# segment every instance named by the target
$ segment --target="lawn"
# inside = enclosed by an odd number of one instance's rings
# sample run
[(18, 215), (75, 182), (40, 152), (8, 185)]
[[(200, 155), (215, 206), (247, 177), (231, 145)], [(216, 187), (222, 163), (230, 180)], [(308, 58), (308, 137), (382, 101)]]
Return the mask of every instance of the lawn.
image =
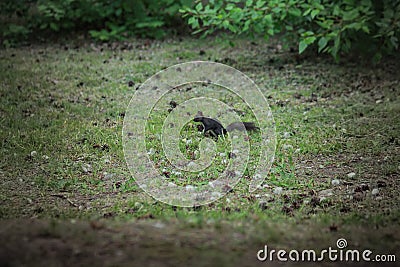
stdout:
[[(125, 266), (254, 266), (279, 263), (259, 262), (256, 253), (266, 245), (271, 249), (298, 250), (336, 248), (336, 240), (346, 238), (348, 249), (371, 250), (374, 254), (395, 255), (399, 261), (400, 235), (400, 62), (398, 57), (387, 58), (375, 66), (353, 55), (336, 64), (328, 57), (318, 57), (310, 52), (301, 56), (289, 49), (283, 49), (278, 40), (268, 42), (237, 39), (234, 46), (214, 38), (201, 40), (184, 37), (159, 41), (139, 39), (116, 43), (98, 44), (78, 39), (50, 44), (38, 44), (12, 49), (2, 49), (0, 55), (1, 76), (0, 99), (1, 128), (0, 211), (1, 262), (8, 266), (86, 266), (90, 265)], [(180, 207), (164, 204), (146, 194), (136, 183), (129, 170), (124, 157), (122, 129), (129, 102), (141, 85), (154, 74), (173, 65), (195, 60), (213, 61), (229, 65), (244, 73), (256, 83), (269, 104), (275, 123), (277, 141), (274, 161), (266, 179), (256, 191), (250, 193), (247, 187), (259, 159), (261, 136), (259, 132), (250, 132), (247, 137), (250, 147), (249, 164), (238, 184), (219, 200), (202, 206)], [(159, 138), (165, 118), (171, 111), (171, 100), (179, 103), (191, 97), (191, 89), (182, 93), (167, 95), (153, 110), (146, 128), (146, 150), (160, 172), (170, 181), (182, 186), (206, 184), (220, 173), (230, 146), (229, 139), (216, 141), (217, 154), (213, 167), (200, 174), (183, 175), (169, 166)], [(199, 124), (191, 121), (182, 129), (179, 147), (187, 157), (195, 159), (199, 143), (205, 137), (198, 130)], [(243, 111), (241, 118), (246, 121), (255, 119), (251, 111), (239, 105), (233, 96), (215, 94), (215, 98), (224, 100)], [(331, 266), (335, 264), (326, 260), (322, 265)]]

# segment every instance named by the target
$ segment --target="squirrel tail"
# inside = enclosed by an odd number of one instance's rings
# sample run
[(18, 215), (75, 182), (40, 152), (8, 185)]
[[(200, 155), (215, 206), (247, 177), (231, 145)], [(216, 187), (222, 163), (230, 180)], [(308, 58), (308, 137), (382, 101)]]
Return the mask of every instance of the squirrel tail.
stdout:
[(256, 126), (254, 122), (234, 122), (226, 127), (226, 129), (228, 132), (232, 132), (234, 130), (245, 131), (243, 130), (252, 131), (259, 130), (260, 128)]
[(253, 122), (243, 122), (244, 126), (245, 126), (246, 130), (260, 130), (260, 128), (254, 125), (256, 124)]

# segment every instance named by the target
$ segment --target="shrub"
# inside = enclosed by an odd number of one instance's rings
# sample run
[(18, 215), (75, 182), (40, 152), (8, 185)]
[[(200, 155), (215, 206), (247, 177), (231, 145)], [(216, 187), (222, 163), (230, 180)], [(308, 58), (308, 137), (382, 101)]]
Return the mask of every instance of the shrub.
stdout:
[(164, 36), (166, 32), (164, 28), (181, 25), (179, 9), (185, 6), (190, 6), (193, 1), (185, 0), (138, 0), (134, 1), (128, 0), (29, 0), (4, 0), (0, 2), (0, 17), (2, 21), (0, 28), (3, 33), (3, 45), (9, 45), (27, 38), (33, 33), (58, 33), (64, 31), (84, 29), (88, 31), (93, 38), (105, 41), (117, 39), (118, 40), (124, 39), (126, 36), (137, 35), (158, 38)]
[(188, 18), (188, 24), (194, 29), (194, 33), (201, 33), (205, 36), (218, 30), (227, 30), (235, 34), (256, 35), (261, 35), (267, 39), (277, 34), (283, 34), (286, 41), (295, 40), (298, 44), (298, 53), (303, 53), (309, 46), (317, 46), (318, 52), (329, 53), (338, 61), (341, 52), (359, 51), (365, 54), (373, 54), (375, 60), (379, 60), (383, 54), (389, 54), (398, 50), (398, 43), (400, 32), (400, 0), (339, 0), (335, 1), (321, 0), (249, 0), (245, 1), (235, 0), (224, 1), (220, 0), (211, 0), (204, 4), (200, 1), (192, 8), (181, 9), (183, 16)]

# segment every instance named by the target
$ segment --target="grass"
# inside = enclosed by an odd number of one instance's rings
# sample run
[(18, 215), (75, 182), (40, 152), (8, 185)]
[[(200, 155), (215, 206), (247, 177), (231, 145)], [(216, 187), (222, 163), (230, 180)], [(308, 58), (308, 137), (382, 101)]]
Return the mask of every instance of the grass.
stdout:
[[(340, 234), (376, 248), (385, 246), (389, 249), (399, 244), (399, 236), (393, 233), (399, 231), (400, 115), (398, 60), (389, 59), (377, 66), (356, 64), (351, 61), (335, 64), (324, 58), (315, 58), (311, 55), (299, 57), (294, 53), (276, 51), (273, 44), (255, 43), (239, 39), (234, 48), (213, 40), (173, 39), (163, 42), (135, 40), (131, 50), (122, 46), (110, 47), (105, 44), (76, 43), (41, 45), (1, 51), (0, 128), (1, 151), (0, 170), (0, 216), (4, 223), (17, 219), (39, 218), (38, 229), (49, 220), (62, 219), (55, 224), (62, 228), (72, 220), (101, 223), (99, 235), (91, 238), (110, 238), (104, 229), (119, 228), (123, 234), (130, 223), (143, 224), (158, 222), (165, 223), (168, 234), (162, 236), (187, 242), (194, 248), (202, 248), (201, 244), (187, 240), (189, 235), (194, 239), (216, 241), (205, 246), (204, 251), (214, 248), (215, 258), (229, 266), (215, 248), (223, 240), (233, 240), (228, 233), (235, 232), (244, 242), (228, 246), (229, 255), (246, 255), (253, 251), (249, 249), (267, 241), (283, 247), (314, 245), (319, 247)], [(268, 100), (276, 123), (277, 143), (275, 159), (269, 175), (258, 191), (248, 193), (248, 183), (258, 159), (260, 134), (250, 133), (251, 156), (250, 162), (243, 178), (233, 190), (220, 200), (205, 206), (189, 208), (174, 207), (158, 202), (147, 195), (137, 186), (126, 165), (123, 153), (121, 134), (126, 108), (136, 89), (152, 75), (171, 65), (192, 60), (205, 60), (229, 62), (254, 80)], [(159, 137), (162, 130), (162, 123), (168, 114), (170, 99), (180, 103), (193, 95), (172, 93), (155, 107), (147, 126), (147, 149), (153, 162), (160, 163), (158, 169), (168, 174), (170, 180), (180, 185), (203, 185), (220, 173), (230, 146), (229, 141), (219, 140), (213, 167), (203, 172), (184, 176), (174, 171), (165, 158)], [(181, 130), (179, 147), (188, 159), (196, 159), (202, 135), (194, 122), (190, 122)], [(230, 104), (241, 106), (234, 96), (216, 94), (215, 97)], [(169, 251), (184, 259), (190, 252)], [(247, 112), (241, 119), (252, 120), (251, 112)], [(376, 233), (365, 232), (371, 228), (383, 230)], [(331, 190), (332, 195), (323, 196), (323, 190)], [(282, 187), (282, 194), (273, 193), (277, 187)], [(374, 188), (380, 189), (378, 195), (371, 195)], [(332, 185), (333, 179), (339, 179), (339, 186)], [(352, 172), (357, 173), (353, 178), (347, 175)], [(127, 234), (128, 238), (134, 238), (135, 234)], [(305, 231), (301, 235), (298, 227)]]

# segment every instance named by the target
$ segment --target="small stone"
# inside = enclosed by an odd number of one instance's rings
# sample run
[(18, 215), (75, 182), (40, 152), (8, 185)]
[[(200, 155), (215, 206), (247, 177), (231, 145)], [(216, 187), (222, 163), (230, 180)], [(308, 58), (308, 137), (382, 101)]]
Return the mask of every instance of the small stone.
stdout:
[(236, 176), (242, 176), (242, 173), (239, 171), (235, 170), (234, 173)]
[(45, 155), (44, 155), (41, 157), (45, 160), (48, 160), (49, 158), (49, 156)]
[(82, 169), (84, 173), (87, 173), (92, 171), (92, 168), (90, 164), (84, 164), (83, 166), (82, 164)]
[(124, 252), (122, 250), (118, 250), (115, 252), (115, 255), (116, 257), (120, 257), (124, 256)]
[(275, 189), (274, 187), (273, 193), (276, 194), (281, 194), (283, 192), (283, 188), (281, 187), (276, 187)]
[(284, 144), (283, 146), (283, 150), (289, 150), (293, 149), (293, 146), (289, 144)]
[(353, 172), (349, 173), (347, 175), (348, 178), (352, 178), (357, 174)]
[(113, 173), (106, 173), (105, 171), (104, 178), (105, 180), (109, 180), (115, 176), (115, 174)]
[(286, 140), (287, 139), (289, 138), (291, 134), (288, 132), (284, 132), (283, 136)]
[(213, 199), (217, 199), (221, 197), (223, 195), (220, 193), (215, 191), (211, 193), (211, 195)]
[(375, 196), (379, 194), (379, 189), (378, 188), (374, 188), (371, 193), (374, 197)]
[(35, 157), (37, 154), (37, 152), (35, 151), (31, 151), (30, 154), (31, 157)]
[(331, 181), (332, 185), (335, 186), (340, 184), (340, 180), (336, 179), (335, 179)]
[(322, 190), (318, 192), (318, 195), (320, 198), (324, 197), (328, 197), (333, 195), (333, 189), (324, 189), (326, 190)]
[(156, 222), (153, 226), (156, 228), (161, 229), (165, 228), (165, 224), (161, 222)]

